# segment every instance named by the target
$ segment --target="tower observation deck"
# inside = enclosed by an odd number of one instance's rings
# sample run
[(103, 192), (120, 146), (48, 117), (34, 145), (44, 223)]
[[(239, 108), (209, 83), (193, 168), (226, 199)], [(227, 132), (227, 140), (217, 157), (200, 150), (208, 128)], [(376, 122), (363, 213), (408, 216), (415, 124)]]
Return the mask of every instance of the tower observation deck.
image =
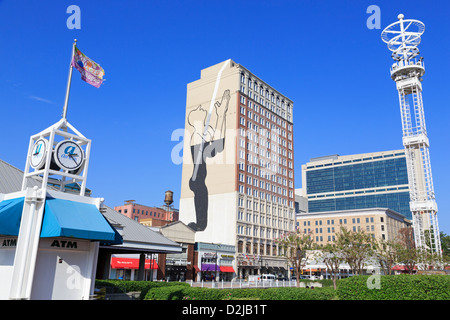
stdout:
[(392, 53), (392, 57), (395, 61), (390, 70), (391, 78), (396, 82), (399, 98), (403, 137), (403, 145), (405, 149), (410, 193), (410, 209), (412, 213), (414, 235), (416, 247), (429, 249), (437, 254), (441, 254), (441, 245), (437, 215), (437, 206), (435, 198), (429, 152), (429, 141), (426, 128), (422, 96), (422, 77), (425, 72), (423, 58), (416, 58), (419, 54), (418, 46), (425, 29), (424, 24), (417, 20), (409, 19), (405, 20), (403, 14), (399, 14), (397, 22), (391, 24), (382, 31), (381, 37)]

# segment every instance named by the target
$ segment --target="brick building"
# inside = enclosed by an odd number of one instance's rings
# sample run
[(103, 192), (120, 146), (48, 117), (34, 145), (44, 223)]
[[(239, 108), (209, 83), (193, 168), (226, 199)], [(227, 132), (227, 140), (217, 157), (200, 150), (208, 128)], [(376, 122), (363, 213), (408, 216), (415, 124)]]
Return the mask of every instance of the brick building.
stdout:
[[(114, 210), (136, 221), (141, 223), (141, 219), (142, 220), (150, 221), (147, 219), (156, 220), (167, 221), (167, 223), (178, 221), (179, 217), (179, 211), (170, 206), (165, 206), (158, 207), (152, 206), (148, 206), (135, 203), (134, 200), (127, 200), (124, 205), (114, 207)], [(161, 225), (161, 224), (155, 223), (154, 225)]]

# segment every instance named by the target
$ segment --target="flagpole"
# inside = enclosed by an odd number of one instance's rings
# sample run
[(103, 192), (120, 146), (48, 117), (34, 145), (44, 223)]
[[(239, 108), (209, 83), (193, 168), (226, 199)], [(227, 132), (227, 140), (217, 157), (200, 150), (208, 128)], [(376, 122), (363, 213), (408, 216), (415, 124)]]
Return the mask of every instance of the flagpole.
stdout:
[(65, 101), (63, 111), (62, 118), (66, 120), (68, 103), (69, 98), (71, 83), (73, 67), (72, 65), (73, 57), (74, 59), (75, 50), (77, 39), (74, 39), (73, 47), (72, 50), (72, 54), (71, 58), (70, 65), (68, 80), (66, 91)]

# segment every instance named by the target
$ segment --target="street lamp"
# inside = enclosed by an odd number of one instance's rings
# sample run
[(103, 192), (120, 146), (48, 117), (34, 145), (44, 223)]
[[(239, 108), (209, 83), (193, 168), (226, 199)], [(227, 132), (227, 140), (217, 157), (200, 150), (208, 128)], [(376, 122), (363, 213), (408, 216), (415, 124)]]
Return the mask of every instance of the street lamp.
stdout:
[(214, 278), (216, 279), (214, 279), (217, 283), (217, 265), (218, 253), (217, 248), (216, 246), (215, 255), (215, 265), (214, 272), (215, 276)]
[(215, 248), (215, 266), (214, 270), (215, 280), (217, 283), (217, 266), (218, 252), (218, 248), (220, 248), (220, 244), (215, 245), (217, 244), (212, 243), (212, 244)]

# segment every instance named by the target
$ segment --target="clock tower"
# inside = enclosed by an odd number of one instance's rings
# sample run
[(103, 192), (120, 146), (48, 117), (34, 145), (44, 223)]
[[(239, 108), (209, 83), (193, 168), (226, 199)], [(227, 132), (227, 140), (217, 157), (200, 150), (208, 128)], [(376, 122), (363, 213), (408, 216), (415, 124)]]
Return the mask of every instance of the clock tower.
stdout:
[[(75, 53), (75, 42), (72, 51), (72, 57), (62, 119), (46, 129), (30, 137), (21, 189), (20, 191), (0, 195), (0, 240), (6, 243), (13, 243), (7, 250), (0, 250), (0, 299), (61, 300), (76, 300), (87, 299), (93, 293), (98, 252), (100, 244), (122, 243), (122, 238), (112, 227), (102, 214), (104, 199), (86, 196), (86, 181), (89, 161), (91, 142), (68, 122), (66, 117), (73, 63), (75, 58), (87, 60), (86, 56)], [(94, 82), (99, 85), (102, 76)], [(85, 77), (87, 71), (83, 69), (82, 73)]]
[[(73, 300), (88, 299), (93, 291), (98, 251), (100, 243), (122, 243), (121, 238), (101, 213), (104, 208), (104, 198), (95, 198), (85, 195), (87, 174), (91, 142), (69, 123), (65, 117), (58, 122), (37, 134), (30, 137), (21, 191), (0, 195), (0, 240), (15, 244), (0, 252), (0, 299), (23, 299), (40, 300), (44, 299)], [(54, 245), (69, 243), (70, 246)], [(80, 188), (72, 188), (75, 183)], [(68, 286), (68, 282), (76, 284)]]
[(22, 186), (22, 190), (26, 189), (30, 178), (40, 182), (42, 188), (46, 188), (50, 179), (55, 183), (59, 185), (60, 191), (64, 192), (68, 184), (80, 184), (79, 195), (84, 197), (86, 188), (86, 182), (89, 160), (91, 141), (83, 135), (68, 122), (65, 117), (53, 125), (37, 134), (30, 137), (29, 145)]

